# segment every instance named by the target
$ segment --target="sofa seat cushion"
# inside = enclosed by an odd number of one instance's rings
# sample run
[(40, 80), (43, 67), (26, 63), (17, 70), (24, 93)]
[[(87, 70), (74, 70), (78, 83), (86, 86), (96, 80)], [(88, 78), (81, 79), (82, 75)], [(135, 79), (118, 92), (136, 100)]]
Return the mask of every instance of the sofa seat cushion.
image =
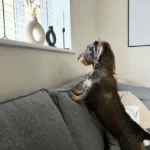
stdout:
[(77, 146), (76, 146), (68, 129), (63, 119), (61, 114), (51, 99), (47, 91), (46, 90), (42, 90), (35, 93), (29, 95), (14, 99), (6, 101), (1, 102), (0, 105), (0, 150), (78, 150)]
[(69, 96), (68, 97), (68, 93), (73, 87), (78, 86), (80, 85), (78, 84), (82, 84), (83, 78), (78, 78), (77, 80), (70, 83), (58, 89), (49, 90), (50, 95), (57, 106), (60, 110), (62, 114), (70, 132), (72, 136), (74, 141), (79, 148), (81, 150), (104, 150), (104, 129), (103, 127), (97, 119), (92, 117), (88, 111), (86, 106), (83, 104), (79, 104), (71, 100)]

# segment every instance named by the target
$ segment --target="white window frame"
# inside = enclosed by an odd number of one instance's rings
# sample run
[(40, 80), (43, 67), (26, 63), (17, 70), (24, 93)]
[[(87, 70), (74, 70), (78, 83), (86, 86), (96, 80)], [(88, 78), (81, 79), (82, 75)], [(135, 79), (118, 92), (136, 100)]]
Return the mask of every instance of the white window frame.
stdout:
[[(21, 32), (20, 25), (18, 21), (20, 18), (19, 16), (18, 18), (18, 12), (17, 14), (18, 8), (17, 10), (15, 6), (13, 6), (15, 16), (14, 14), (14, 30), (15, 28), (14, 32), (15, 38), (13, 40), (19, 41), (20, 37), (19, 33), (17, 32)], [(46, 15), (43, 15), (48, 17), (47, 19), (45, 19), (41, 20), (41, 22), (39, 21), (45, 30), (45, 34), (48, 29), (48, 26), (50, 26), (48, 22), (50, 20), (48, 20), (49, 17)], [(43, 2), (41, 6), (42, 7), (47, 4), (50, 3), (50, 0), (40, 0), (43, 1)], [(46, 13), (48, 14), (50, 12), (45, 11), (44, 13), (44, 9), (42, 12), (43, 14)], [(71, 46), (71, 39), (68, 39), (70, 40), (70, 50), (72, 49)], [(54, 25), (54, 29), (55, 33), (57, 33), (57, 31), (55, 29), (56, 28)], [(22, 12), (26, 13), (25, 12), (23, 8), (19, 8), (22, 9)], [(7, 26), (6, 28), (6, 37), (7, 35)], [(71, 38), (71, 29), (70, 30), (70, 38)], [(62, 47), (58, 47), (58, 49), (63, 48), (63, 45)], [(57, 38), (59, 38), (59, 35), (56, 35)], [(45, 42), (47, 46), (48, 46), (47, 42)], [(13, 4), (15, 5), (15, 0)], [(71, 23), (70, 22), (70, 26), (71, 28)], [(21, 0), (19, 1), (24, 1), (22, 0)], [(25, 41), (21, 42), (24, 43), (24, 42)], [(1, 3), (1, 0), (0, 1)], [(58, 43), (58, 40), (57, 41)]]

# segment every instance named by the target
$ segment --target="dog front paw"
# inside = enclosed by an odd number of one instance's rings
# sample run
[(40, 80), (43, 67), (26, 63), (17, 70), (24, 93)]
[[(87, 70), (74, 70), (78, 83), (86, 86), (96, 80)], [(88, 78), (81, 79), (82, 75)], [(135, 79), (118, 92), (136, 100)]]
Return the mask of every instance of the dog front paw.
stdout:
[(68, 94), (70, 98), (74, 101), (78, 102), (82, 99), (78, 96), (74, 95), (74, 93), (70, 92), (68, 93), (70, 94)]
[(78, 90), (75, 88), (73, 88), (72, 91), (74, 94), (78, 94)]
[(80, 95), (84, 92), (77, 89), (78, 88), (73, 88), (72, 91), (75, 95)]
[(74, 96), (75, 95), (71, 92), (68, 93), (68, 94), (71, 99), (73, 100)]

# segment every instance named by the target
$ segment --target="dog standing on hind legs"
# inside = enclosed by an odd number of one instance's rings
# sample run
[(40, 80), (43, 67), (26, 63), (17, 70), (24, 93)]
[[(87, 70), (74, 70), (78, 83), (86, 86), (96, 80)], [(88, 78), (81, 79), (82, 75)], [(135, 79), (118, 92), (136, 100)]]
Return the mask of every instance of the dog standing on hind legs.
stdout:
[[(117, 84), (116, 80), (114, 76), (115, 72), (115, 58), (113, 52), (109, 43), (107, 42), (102, 41), (100, 42), (96, 42), (91, 45), (87, 47), (85, 54), (82, 55), (85, 56), (88, 54), (88, 61), (84, 60), (85, 65), (89, 65), (92, 64), (93, 66), (93, 72), (89, 75), (85, 81), (84, 91), (80, 91), (75, 88), (72, 91), (69, 95), (72, 99), (73, 100), (77, 102), (83, 102), (91, 109), (95, 112), (98, 117), (111, 134), (117, 139), (120, 145), (121, 149), (122, 150), (144, 150), (144, 147), (143, 140), (150, 140), (150, 134), (147, 132), (135, 122), (131, 119), (129, 115), (127, 114), (118, 94)], [(93, 51), (94, 45), (95, 47), (94, 52), (98, 50), (97, 57), (97, 58), (92, 56), (93, 54), (92, 49)], [(93, 60), (96, 58), (97, 61)]]

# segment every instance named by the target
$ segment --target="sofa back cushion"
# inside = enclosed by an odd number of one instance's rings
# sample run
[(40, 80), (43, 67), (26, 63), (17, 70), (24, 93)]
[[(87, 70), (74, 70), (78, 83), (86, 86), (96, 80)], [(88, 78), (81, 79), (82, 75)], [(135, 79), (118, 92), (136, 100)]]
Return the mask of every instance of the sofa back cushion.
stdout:
[(42, 90), (35, 93), (29, 95), (14, 99), (6, 101), (1, 102), (0, 105), (0, 150), (78, 150), (77, 146), (76, 146), (68, 129), (59, 111), (51, 99), (49, 95), (46, 90)]
[(150, 109), (150, 88), (138, 86), (128, 85), (120, 83), (118, 83), (118, 91), (129, 91), (135, 95), (137, 97)]
[(78, 79), (58, 89), (49, 90), (50, 95), (57, 106), (60, 110), (62, 114), (70, 132), (72, 136), (74, 141), (79, 148), (81, 150), (104, 150), (104, 129), (97, 118), (93, 118), (88, 111), (86, 106), (83, 104), (79, 104), (71, 100), (69, 96), (68, 97), (68, 92), (71, 91), (72, 88), (76, 86), (81, 85), (84, 78), (78, 78)]

